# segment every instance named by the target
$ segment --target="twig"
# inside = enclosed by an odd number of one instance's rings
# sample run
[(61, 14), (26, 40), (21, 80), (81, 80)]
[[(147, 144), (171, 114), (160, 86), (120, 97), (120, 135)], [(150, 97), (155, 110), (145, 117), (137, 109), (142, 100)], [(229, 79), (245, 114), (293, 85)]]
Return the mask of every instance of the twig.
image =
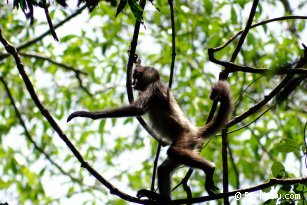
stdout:
[[(270, 23), (278, 21), (291, 20), (303, 19), (307, 19), (307, 16), (301, 16), (295, 15), (293, 16), (287, 16), (274, 18), (266, 20), (263, 21), (252, 25), (250, 28), (253, 28)], [(244, 29), (242, 29), (242, 30), (238, 32), (230, 38), (227, 42), (220, 46), (215, 48), (212, 48), (213, 51), (216, 52), (221, 50), (231, 43), (234, 40), (241, 34), (243, 33)]]
[(231, 134), (235, 132), (240, 131), (240, 130), (245, 128), (254, 123), (258, 120), (266, 113), (278, 104), (280, 102), (277, 102), (275, 103), (267, 109), (256, 118), (247, 124), (243, 125), (243, 126), (233, 130), (229, 131), (228, 134)]
[[(48, 30), (44, 32), (44, 33), (37, 37), (21, 45), (16, 48), (18, 51), (30, 46), (30, 45), (35, 44), (35, 43), (40, 41), (49, 34), (52, 32), (49, 30)], [(75, 12), (66, 18), (55, 25), (54, 28), (55, 30), (63, 25), (78, 15), (82, 13), (83, 10), (87, 8), (87, 7), (88, 6), (84, 5)]]
[(235, 62), (236, 59), (238, 54), (241, 49), (247, 35), (251, 27), (252, 23), (253, 20), (256, 12), (257, 6), (259, 2), (259, 0), (254, 0), (252, 6), (248, 19), (247, 23), (239, 41), (233, 54), (231, 58), (230, 62)]
[(73, 68), (72, 66), (69, 66), (63, 63), (58, 62), (50, 58), (44, 56), (38, 55), (40, 54), (24, 53), (18, 53), (22, 56), (26, 57), (30, 57), (39, 59), (47, 61), (53, 64), (61, 67), (65, 69), (65, 70), (72, 71), (74, 72), (77, 79), (80, 87), (84, 90), (86, 94), (90, 96), (92, 98), (93, 96), (88, 89), (84, 86), (80, 75), (83, 74), (83, 75), (87, 75), (87, 73), (81, 70)]
[[(37, 37), (15, 48), (19, 51), (32, 45), (40, 41), (45, 37), (50, 34), (50, 32), (52, 31), (48, 30), (44, 32), (44, 33)], [(69, 16), (55, 25), (54, 28), (55, 29), (56, 29), (68, 22), (68, 21), (72, 19), (76, 16), (80, 14), (81, 14), (82, 11), (87, 8), (86, 5), (85, 5), (80, 8), (74, 13)], [(0, 61), (8, 57), (10, 55), (8, 54), (4, 54), (0, 55)]]
[(240, 122), (256, 112), (261, 108), (267, 103), (281, 91), (284, 86), (291, 80), (292, 76), (293, 75), (287, 75), (281, 82), (281, 83), (272, 90), (269, 94), (265, 96), (263, 100), (256, 104), (248, 110), (239, 116), (234, 117), (234, 118), (227, 123), (226, 126), (228, 128)]
[(58, 62), (48, 57), (43, 56), (38, 54), (31, 53), (27, 53), (21, 52), (19, 54), (22, 56), (26, 57), (35, 58), (47, 61), (53, 64), (61, 67), (65, 69), (66, 70), (76, 72), (74, 73), (79, 73), (84, 75), (88, 75), (87, 73), (81, 70), (77, 69), (73, 67), (60, 62)]
[(170, 90), (171, 89), (173, 80), (174, 70), (176, 54), (176, 37), (175, 24), (174, 15), (173, 0), (168, 0), (169, 5), (170, 7), (171, 19), (172, 35), (172, 57), (170, 73), (169, 86)]
[(52, 20), (51, 20), (49, 12), (48, 7), (49, 6), (45, 5), (43, 7), (47, 21), (50, 31), (55, 41), (59, 41), (59, 40), (56, 33), (52, 23)]

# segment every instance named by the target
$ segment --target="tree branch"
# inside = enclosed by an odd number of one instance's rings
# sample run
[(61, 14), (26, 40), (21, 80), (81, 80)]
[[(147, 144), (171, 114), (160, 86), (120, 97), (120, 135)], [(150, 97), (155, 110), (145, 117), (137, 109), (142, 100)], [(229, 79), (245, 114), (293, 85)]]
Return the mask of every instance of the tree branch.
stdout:
[(172, 36), (172, 57), (170, 73), (169, 86), (170, 90), (171, 89), (173, 80), (174, 70), (175, 65), (176, 51), (176, 35), (175, 26), (174, 13), (174, 9), (173, 0), (168, 0), (169, 6), (170, 6), (171, 20)]
[(261, 68), (257, 68), (246, 66), (239, 65), (231, 62), (229, 62), (218, 60), (214, 57), (214, 53), (212, 49), (210, 49), (208, 50), (209, 60), (212, 62), (222, 66), (226, 67), (229, 73), (241, 71), (241, 72), (258, 74), (267, 75), (273, 75), (271, 74), (277, 75), (294, 74), (298, 74), (307, 75), (307, 68), (300, 68), (286, 69), (278, 70), (275, 72), (270, 69)]
[(58, 62), (52, 59), (38, 54), (26, 53), (20, 53), (20, 55), (26, 57), (35, 58), (47, 61), (51, 63), (60, 67), (64, 68), (65, 70), (72, 71), (75, 73), (75, 77), (77, 78), (79, 85), (85, 92), (88, 95), (92, 98), (93, 96), (90, 92), (84, 85), (83, 83), (80, 75), (88, 75), (87, 73), (81, 70), (73, 68), (72, 66), (69, 66), (63, 63)]
[[(250, 28), (253, 28), (270, 23), (278, 21), (291, 20), (303, 19), (301, 20), (307, 19), (307, 16), (301, 16), (296, 15), (292, 16), (286, 16), (274, 18), (266, 20), (263, 21), (252, 25), (251, 26)], [(231, 37), (230, 38), (229, 40), (222, 45), (218, 47), (214, 48), (212, 48), (210, 49), (214, 51), (212, 52), (216, 52), (221, 50), (231, 43), (233, 41), (241, 34), (244, 32), (244, 28), (237, 33)]]
[[(39, 36), (15, 48), (19, 51), (32, 45), (40, 41), (45, 37), (51, 33), (50, 29), (49, 29)], [(86, 9), (86, 5), (84, 5), (75, 12), (66, 18), (55, 25), (54, 28), (55, 30), (63, 25), (78, 15), (81, 14), (84, 9)], [(10, 55), (8, 54), (4, 54), (0, 55), (0, 61), (8, 57)]]
[[(50, 157), (50, 155), (45, 152), (35, 141), (30, 134), (30, 133), (27, 128), (19, 110), (16, 105), (15, 101), (12, 95), (4, 78), (5, 77), (0, 76), (0, 81), (1, 81), (8, 96), (15, 111), (16, 115), (19, 120), (22, 127), (23, 127), (26, 138), (31, 142), (34, 147), (34, 149), (38, 151), (40, 153), (55, 167), (64, 175), (70, 178), (73, 182), (77, 182), (78, 184), (83, 185), (83, 182), (79, 179), (73, 176), (67, 172)], [(97, 188), (98, 187), (86, 185), (89, 189), (92, 189), (101, 190)]]
[(303, 178), (285, 179), (281, 179), (271, 178), (268, 182), (255, 186), (243, 189), (240, 189), (233, 191), (225, 193), (220, 193), (212, 196), (208, 196), (200, 197), (189, 199), (182, 199), (174, 200), (169, 204), (178, 204), (195, 203), (199, 203), (214, 200), (221, 199), (225, 197), (229, 197), (234, 196), (238, 193), (244, 194), (262, 190), (276, 185), (291, 185), (301, 183), (303, 184), (307, 182), (307, 177), (301, 177)]
[[(132, 87), (132, 70), (134, 62), (135, 55), (136, 53), (136, 49), (140, 27), (140, 22), (136, 20), (134, 31), (131, 43), (130, 48), (129, 56), (127, 64), (127, 71), (126, 86), (128, 97), (129, 102), (132, 103), (134, 100), (133, 92)], [(167, 144), (165, 141), (161, 140), (159, 139), (161, 139), (154, 130), (150, 127), (148, 125), (144, 120), (142, 117), (137, 117), (137, 119), (139, 122), (148, 133), (163, 146), (166, 146)], [(141, 0), (140, 2), (140, 6), (144, 9), (146, 2), (146, 0)]]
[(2, 32), (0, 28), (0, 41), (3, 45), (8, 53), (10, 53), (14, 58), (19, 72), (32, 99), (42, 114), (48, 122), (58, 135), (64, 142), (81, 164), (81, 167), (85, 168), (88, 172), (92, 175), (102, 184), (109, 189), (110, 193), (118, 196), (123, 199), (127, 201), (138, 203), (145, 203), (149, 200), (141, 200), (125, 193), (120, 190), (112, 184), (101, 175), (85, 161), (80, 153), (64, 133), (60, 127), (48, 111), (42, 104), (39, 99), (30, 80), (25, 71), (19, 55), (17, 49), (10, 45), (7, 41), (2, 35)]
[(77, 69), (76, 69), (73, 67), (60, 62), (58, 62), (48, 57), (43, 56), (38, 54), (30, 53), (19, 52), (20, 55), (26, 57), (32, 58), (36, 58), (38, 59), (47, 61), (53, 64), (63, 68), (68, 71), (73, 71), (73, 72), (85, 75), (89, 75), (87, 73), (81, 70)]
[(230, 62), (234, 62), (237, 57), (239, 52), (241, 49), (247, 35), (251, 27), (256, 11), (259, 1), (260, 0), (254, 0), (252, 6), (248, 19), (247, 23), (239, 41), (235, 50), (231, 58)]

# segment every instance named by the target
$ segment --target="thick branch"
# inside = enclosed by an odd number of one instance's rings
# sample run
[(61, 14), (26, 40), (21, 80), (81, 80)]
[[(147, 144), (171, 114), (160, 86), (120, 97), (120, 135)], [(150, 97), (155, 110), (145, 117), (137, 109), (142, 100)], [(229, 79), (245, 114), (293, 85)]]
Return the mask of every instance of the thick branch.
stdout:
[(213, 49), (209, 49), (208, 52), (209, 60), (212, 62), (222, 66), (227, 67), (227, 70), (229, 73), (241, 71), (246, 73), (250, 73), (266, 75), (273, 75), (271, 74), (277, 75), (294, 74), (298, 74), (307, 75), (307, 68), (298, 68), (279, 70), (275, 73), (270, 69), (260, 68), (256, 68), (252, 67), (239, 65), (231, 62), (229, 62), (218, 60), (214, 57), (214, 53)]

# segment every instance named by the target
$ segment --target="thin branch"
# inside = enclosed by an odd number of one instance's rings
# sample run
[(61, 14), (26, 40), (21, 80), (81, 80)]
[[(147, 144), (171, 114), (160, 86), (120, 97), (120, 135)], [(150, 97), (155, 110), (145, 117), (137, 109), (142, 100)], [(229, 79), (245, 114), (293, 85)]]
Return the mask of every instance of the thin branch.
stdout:
[(247, 124), (243, 125), (243, 126), (233, 130), (229, 131), (228, 134), (230, 134), (241, 130), (256, 122), (258, 120), (265, 114), (279, 103), (280, 102), (275, 102), (274, 104), (267, 109), (257, 117), (253, 120)]
[(252, 6), (248, 19), (247, 23), (239, 41), (235, 50), (231, 58), (230, 62), (234, 62), (236, 59), (240, 50), (241, 50), (242, 46), (249, 31), (251, 27), (256, 11), (259, 1), (260, 0), (254, 0)]
[[(136, 52), (136, 48), (138, 40), (138, 38), (141, 22), (140, 22), (136, 20), (134, 31), (131, 43), (130, 48), (129, 56), (127, 64), (127, 71), (126, 86), (128, 97), (129, 102), (132, 103), (134, 100), (133, 92), (132, 87), (132, 72), (134, 61), (135, 56)], [(167, 144), (165, 141), (161, 140), (161, 139), (154, 130), (150, 127), (148, 125), (144, 120), (142, 117), (137, 117), (137, 119), (139, 122), (148, 133), (163, 146), (166, 146)], [(141, 0), (140, 2), (140, 6), (144, 9), (146, 2), (146, 0)]]
[(213, 50), (211, 48), (208, 52), (210, 61), (219, 65), (226, 67), (228, 72), (229, 73), (241, 71), (247, 73), (261, 74), (266, 76), (267, 75), (273, 75), (271, 74), (277, 75), (294, 74), (298, 74), (307, 75), (307, 68), (302, 68), (284, 69), (278, 70), (275, 72), (270, 69), (262, 68), (257, 68), (246, 66), (239, 65), (234, 63), (225, 61), (217, 60), (214, 56)]
[(58, 62), (52, 59), (38, 54), (28, 53), (20, 53), (20, 55), (26, 57), (35, 58), (47, 61), (51, 63), (60, 67), (64, 68), (65, 70), (72, 71), (75, 73), (75, 77), (77, 78), (79, 85), (84, 92), (92, 98), (93, 96), (88, 89), (84, 86), (80, 75), (88, 75), (87, 73), (81, 70), (77, 69), (74, 68), (74, 67), (67, 65), (63, 63)]
[(75, 73), (75, 75), (78, 81), (79, 85), (84, 92), (90, 97), (93, 98), (93, 95), (86, 86), (84, 86), (83, 82), (80, 76), (80, 73)]
[(240, 189), (225, 193), (220, 193), (212, 196), (208, 196), (200, 197), (189, 199), (183, 199), (174, 200), (169, 204), (178, 204), (195, 203), (199, 203), (214, 200), (221, 199), (225, 197), (237, 196), (239, 194), (237, 193), (242, 194), (249, 193), (262, 190), (276, 185), (290, 185), (302, 183), (302, 184), (307, 182), (307, 177), (301, 177), (303, 178), (284, 179), (280, 179), (272, 178), (267, 182), (262, 184), (247, 188), (243, 189)]
[[(175, 31), (174, 14), (173, 4), (173, 0), (169, 0), (168, 3), (169, 1), (171, 16), (172, 34), (172, 59), (170, 73), (169, 85), (169, 89), (171, 89), (173, 80), (174, 69), (176, 53), (176, 48), (175, 39), (176, 35)], [(161, 145), (159, 142), (155, 158), (154, 163), (151, 188), (152, 192), (155, 188), (154, 187), (156, 174), (158, 165), (158, 161), (161, 149)]]
[[(251, 27), (256, 11), (259, 1), (260, 0), (254, 0), (252, 5), (246, 25), (244, 30), (234, 51), (230, 60), (230, 62), (235, 62), (236, 59), (240, 51), (249, 31)], [(228, 154), (227, 149), (228, 145), (227, 134), (227, 128), (225, 128), (222, 132), (222, 149), (223, 177), (223, 192), (228, 192), (229, 181), (228, 176)], [(229, 74), (228, 69), (228, 67), (225, 67), (225, 70), (221, 72), (219, 76), (219, 80), (225, 80), (227, 79)], [(229, 199), (228, 197), (224, 197), (224, 204), (230, 204)]]
[(173, 0), (168, 0), (169, 5), (170, 7), (171, 19), (172, 35), (172, 57), (170, 73), (169, 86), (170, 90), (171, 89), (173, 80), (174, 70), (176, 54), (176, 35), (175, 26), (174, 13), (174, 9)]
[(48, 57), (43, 56), (38, 54), (31, 53), (27, 53), (22, 52), (18, 53), (22, 56), (26, 57), (35, 58), (47, 61), (53, 64), (63, 68), (66, 70), (76, 72), (74, 73), (79, 73), (84, 75), (88, 75), (87, 73), (81, 70), (77, 69), (73, 67), (60, 62), (58, 62)]
[[(44, 32), (44, 33), (37, 37), (21, 45), (16, 48), (18, 51), (30, 46), (35, 43), (40, 41), (45, 37), (51, 33), (50, 29)], [(77, 10), (72, 14), (66, 18), (55, 25), (54, 28), (55, 30), (63, 25), (78, 15), (82, 13), (83, 10), (87, 8), (87, 6), (85, 5), (83, 6)], [(0, 59), (1, 61), (1, 57)]]
[[(223, 176), (223, 193), (225, 193), (229, 192), (229, 183), (228, 166), (228, 140), (227, 129), (223, 129), (222, 132), (222, 162), (223, 170), (222, 168)], [(224, 205), (228, 205), (230, 204), (229, 199), (226, 195), (223, 199), (224, 201)]]
[(55, 31), (54, 27), (52, 23), (52, 20), (51, 20), (49, 12), (48, 7), (49, 6), (45, 5), (43, 7), (47, 21), (50, 31), (55, 41), (59, 41), (59, 40)]
[(14, 58), (19, 72), (32, 99), (37, 107), (48, 122), (58, 135), (64, 142), (81, 164), (81, 167), (85, 168), (88, 172), (92, 175), (102, 184), (107, 188), (108, 188), (111, 194), (114, 194), (127, 201), (138, 203), (146, 203), (147, 200), (141, 200), (125, 193), (120, 190), (112, 184), (101, 175), (85, 161), (80, 153), (64, 133), (60, 127), (48, 111), (42, 104), (39, 99), (30, 80), (25, 71), (19, 55), (17, 50), (11, 45), (7, 42), (7, 40), (2, 36), (2, 32), (0, 28), (0, 40), (7, 52), (11, 54)]
[[(235, 174), (236, 180), (236, 189), (239, 189), (240, 187), (240, 178), (239, 180), (240, 175), (239, 171), (236, 165), (235, 160), (233, 155), (234, 155), (233, 151), (229, 144), (229, 142), (227, 146), (228, 146), (230, 160), (232, 167), (233, 170)], [(228, 132), (227, 135), (229, 134)]]
[(268, 147), (264, 145), (260, 142), (260, 138), (255, 136), (257, 136), (256, 132), (255, 134), (255, 129), (251, 128), (248, 128), (246, 129), (250, 131), (252, 136), (257, 139), (258, 144), (262, 150), (264, 154), (265, 152), (271, 160), (274, 161), (278, 161), (273, 155), (271, 152), (271, 151)]
[(152, 176), (151, 187), (151, 191), (154, 191), (155, 189), (155, 185), (154, 187), (155, 181), (155, 180), (157, 169), (158, 162), (161, 149), (161, 146), (159, 142), (157, 149), (155, 158), (154, 162), (154, 166)]
[(292, 79), (292, 75), (287, 75), (281, 82), (281, 83), (272, 90), (269, 94), (265, 96), (263, 100), (256, 104), (248, 110), (239, 116), (234, 117), (234, 118), (227, 123), (226, 126), (228, 128), (240, 122), (256, 112), (260, 109), (266, 104), (281, 91), (283, 87), (287, 85), (288, 82)]
[[(49, 28), (48, 30), (43, 33), (39, 36), (15, 48), (19, 51), (32, 45), (40, 41), (45, 37), (49, 35), (51, 32)], [(86, 5), (84, 5), (75, 12), (63, 20), (58, 23), (54, 26), (54, 29), (56, 29), (60, 27), (78, 15), (82, 13), (83, 10), (87, 8)], [(8, 54), (4, 54), (0, 55), (0, 61), (8, 57), (10, 55)]]
[[(307, 19), (307, 16), (300, 16), (296, 15), (294, 16), (287, 16), (279, 17), (262, 21), (258, 23), (252, 25), (250, 28), (253, 28), (270, 23), (278, 21), (291, 20), (295, 20), (300, 19), (302, 20)], [(241, 30), (230, 38), (229, 40), (222, 45), (218, 47), (214, 48), (210, 48), (215, 52), (219, 51), (221, 50), (231, 43), (233, 41), (241, 34), (243, 33), (244, 29)]]

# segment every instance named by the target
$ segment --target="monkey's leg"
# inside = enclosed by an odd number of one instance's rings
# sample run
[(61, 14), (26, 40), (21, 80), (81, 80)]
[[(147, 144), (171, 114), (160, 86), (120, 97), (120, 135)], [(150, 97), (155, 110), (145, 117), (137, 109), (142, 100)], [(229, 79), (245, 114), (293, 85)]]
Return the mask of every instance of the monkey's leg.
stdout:
[(167, 152), (169, 157), (175, 160), (181, 164), (183, 164), (190, 167), (195, 168), (201, 169), (206, 174), (206, 178), (205, 187), (209, 195), (213, 195), (218, 189), (214, 184), (213, 178), (213, 174), (215, 169), (215, 164), (207, 160), (206, 160), (199, 156), (198, 152), (176, 145), (174, 145), (169, 148), (168, 152)]
[(171, 194), (171, 176), (173, 172), (179, 165), (176, 161), (168, 157), (158, 168), (158, 183), (159, 191), (162, 196), (170, 198)]

